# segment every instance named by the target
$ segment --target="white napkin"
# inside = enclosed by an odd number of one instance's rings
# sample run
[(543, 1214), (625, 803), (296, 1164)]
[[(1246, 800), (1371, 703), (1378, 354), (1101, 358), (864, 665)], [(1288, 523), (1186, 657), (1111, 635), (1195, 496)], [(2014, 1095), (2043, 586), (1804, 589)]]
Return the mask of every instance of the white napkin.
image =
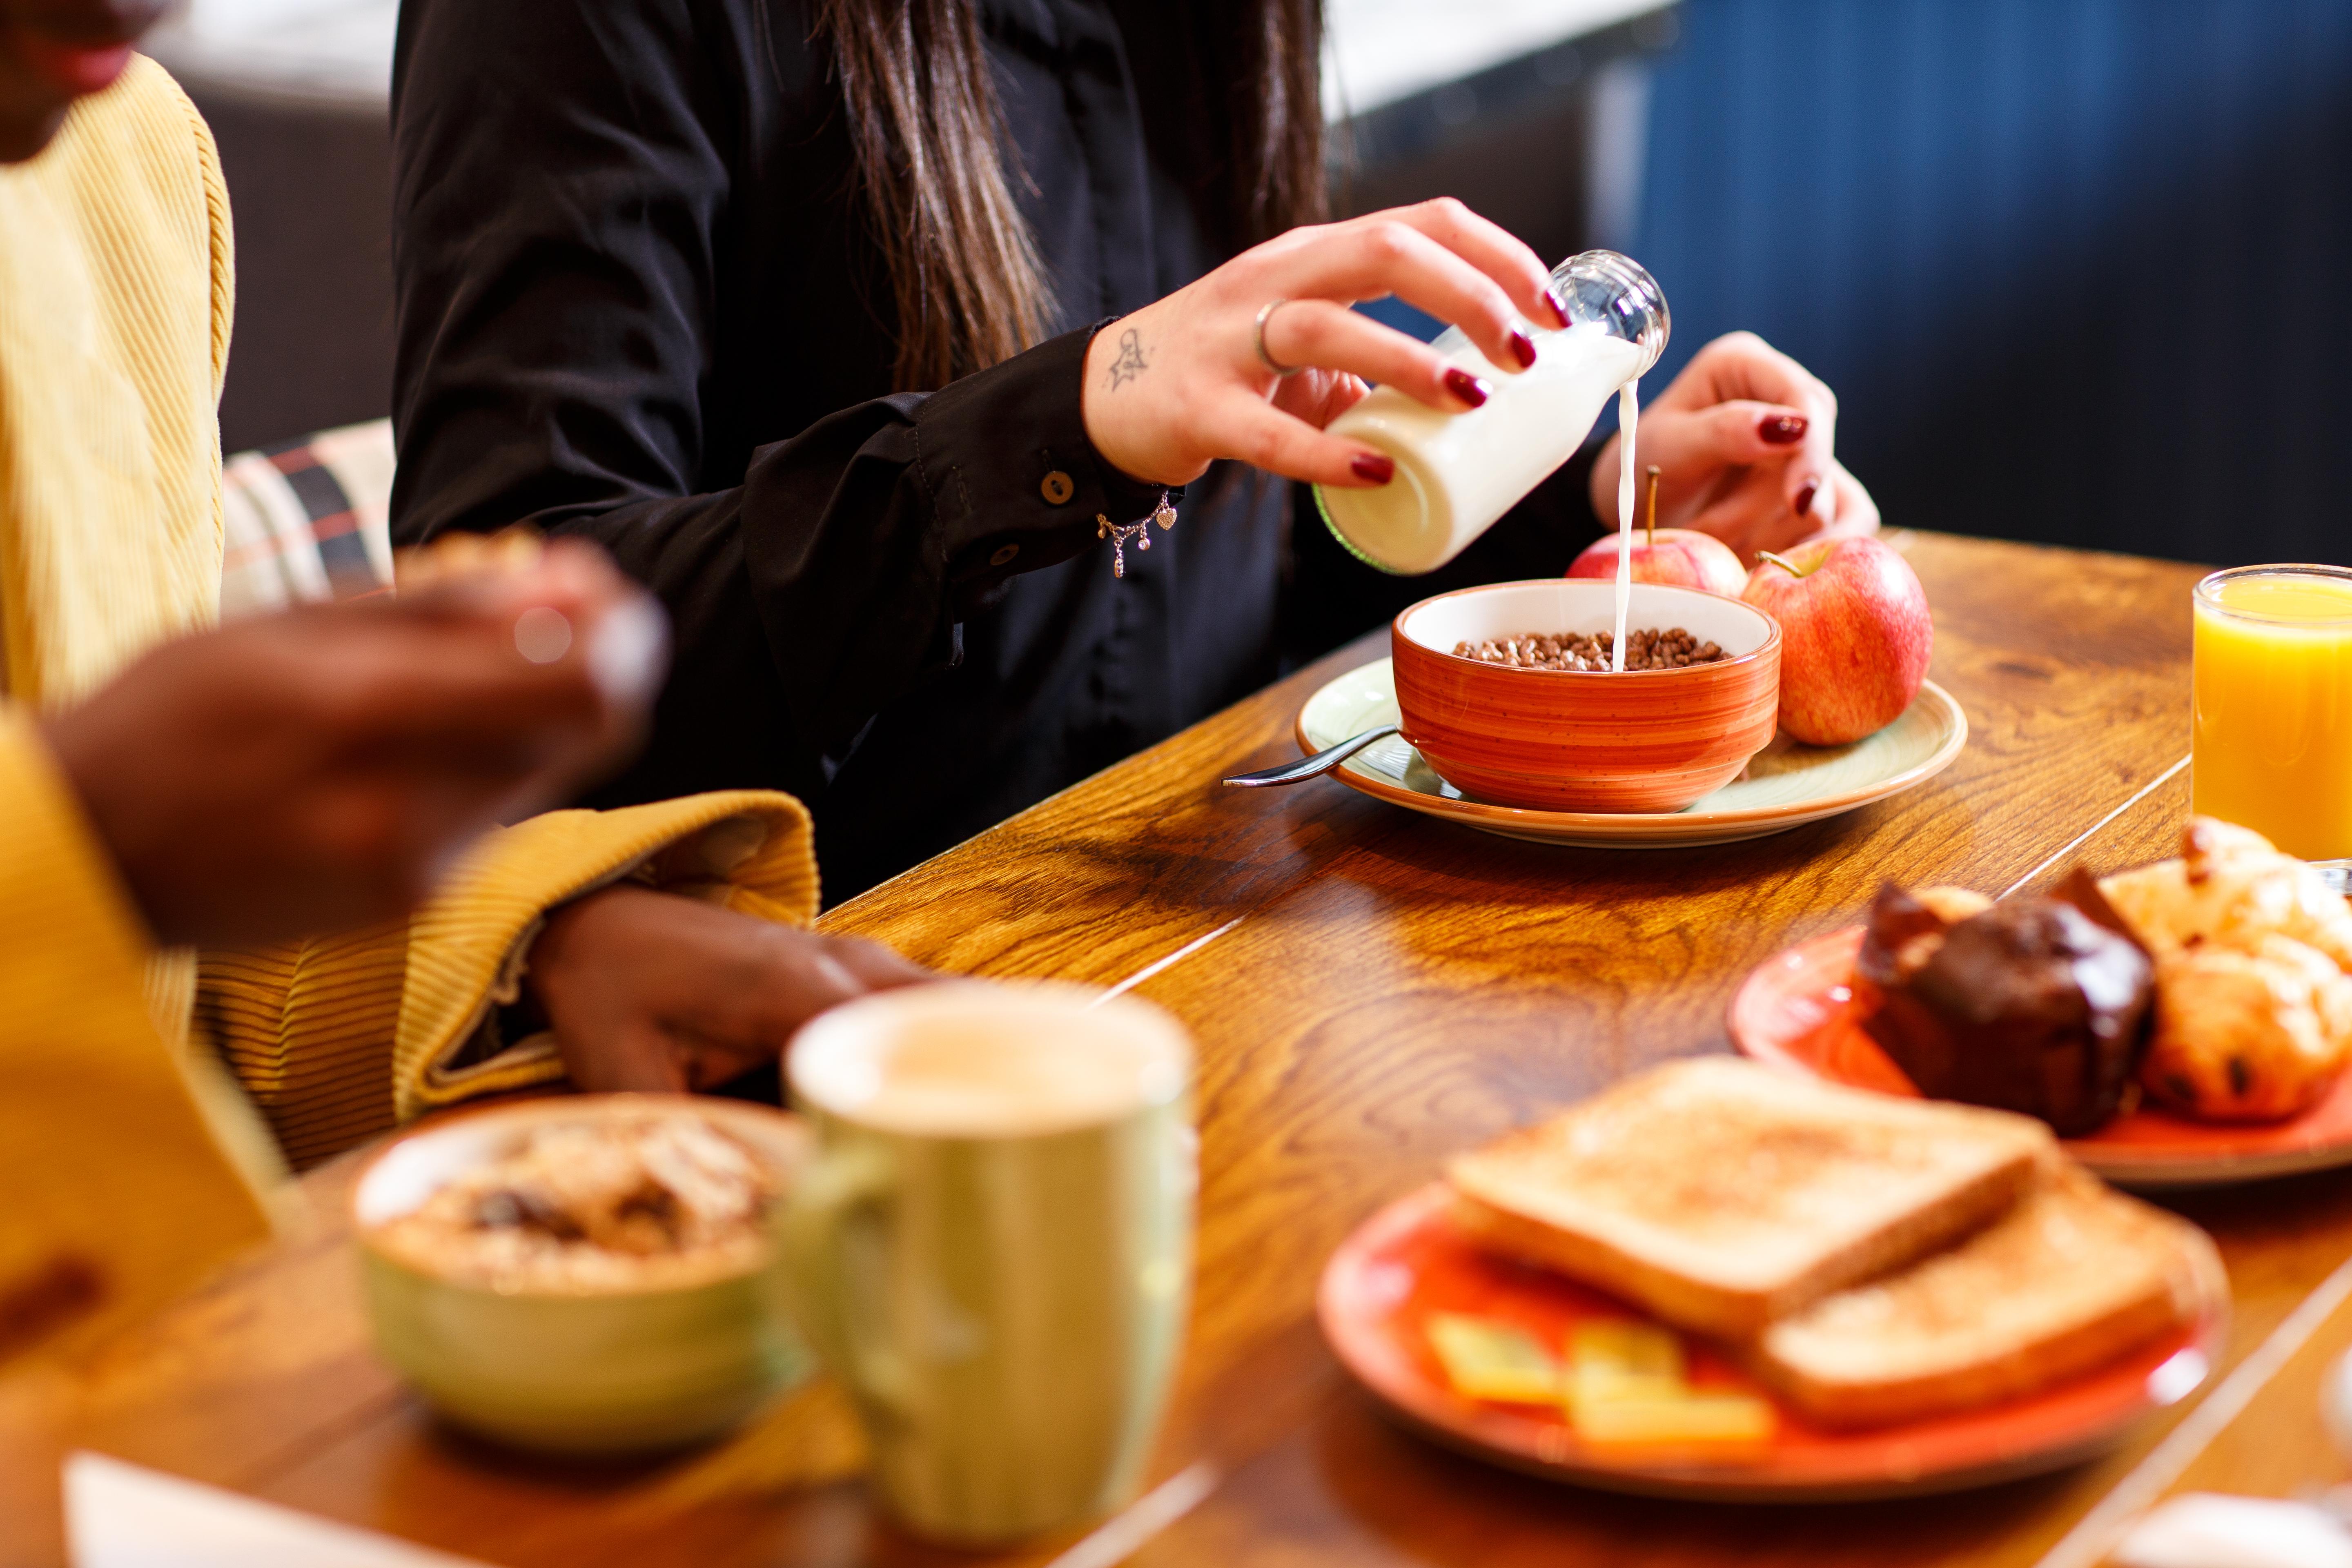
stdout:
[(2303, 1503), (2189, 1492), (2168, 1501), (2149, 1512), (2127, 1534), (2110, 1558), (2120, 1568), (2352, 1568), (2352, 1537), (2327, 1511)]
[(89, 1452), (75, 1452), (64, 1464), (64, 1491), (71, 1561), (76, 1568), (484, 1568), (478, 1563), (406, 1544), (385, 1536), (336, 1523)]

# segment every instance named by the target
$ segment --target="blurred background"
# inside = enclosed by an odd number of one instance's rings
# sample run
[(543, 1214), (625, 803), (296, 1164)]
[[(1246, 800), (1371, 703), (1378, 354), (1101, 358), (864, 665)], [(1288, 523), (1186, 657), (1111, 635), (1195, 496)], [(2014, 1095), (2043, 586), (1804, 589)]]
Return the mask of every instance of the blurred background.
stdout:
[[(2339, 0), (1330, 0), (1326, 106), (1339, 133), (1334, 191), (1347, 211), (1450, 192), (1487, 212), (1554, 258), (1599, 243), (1627, 250), (1656, 273), (1672, 304), (1675, 338), (1653, 387), (1714, 334), (1751, 328), (1811, 365), (1839, 393), (1841, 457), (1877, 494), (1888, 523), (2214, 562), (2352, 559), (2352, 5)], [(194, 0), (153, 45), (215, 125), (236, 207), (241, 279), (237, 336), (221, 416), (229, 449), (280, 444), (388, 410), (391, 340), (385, 105), (394, 0)]]
[(1874, 489), (1889, 522), (2211, 562), (2352, 558), (2352, 6), (2336, 0), (1692, 0), (1680, 9), (1680, 39), (1654, 68), (1643, 203), (1633, 246), (1667, 290), (1682, 353), (1723, 329), (1750, 327), (1811, 365), (1839, 394), (1841, 458)]

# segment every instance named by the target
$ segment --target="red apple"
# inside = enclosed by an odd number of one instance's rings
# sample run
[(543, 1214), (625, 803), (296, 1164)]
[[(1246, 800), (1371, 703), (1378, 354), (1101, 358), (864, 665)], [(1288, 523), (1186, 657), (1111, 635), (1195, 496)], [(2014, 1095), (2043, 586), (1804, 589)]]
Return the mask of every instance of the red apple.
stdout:
[[(1634, 531), (1630, 576), (1636, 582), (1687, 586), (1738, 598), (1748, 577), (1736, 552), (1715, 537), (1695, 530), (1658, 529), (1653, 537), (1640, 529)], [(1614, 578), (1617, 571), (1619, 536), (1613, 532), (1592, 543), (1574, 560), (1565, 575), (1571, 578)]]
[(1816, 745), (1844, 744), (1875, 732), (1904, 712), (1924, 679), (1932, 651), (1933, 631), (1927, 599), (1916, 574), (1899, 552), (1874, 537), (1852, 537), (1809, 542), (1778, 556), (1768, 553), (1748, 578), (1741, 597), (1778, 619), (1783, 633), (1779, 723), (1794, 740)]

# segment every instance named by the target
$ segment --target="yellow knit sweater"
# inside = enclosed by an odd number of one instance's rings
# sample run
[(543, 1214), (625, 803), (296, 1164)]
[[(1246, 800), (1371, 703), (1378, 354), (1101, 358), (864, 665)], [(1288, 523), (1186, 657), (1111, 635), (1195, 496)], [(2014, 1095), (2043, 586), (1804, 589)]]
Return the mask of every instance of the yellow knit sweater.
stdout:
[(7, 699), (0, 710), (0, 1184), (12, 1210), (0, 1230), (0, 1360), (60, 1321), (152, 1296), (263, 1228), (263, 1196), (206, 1082), (216, 1051), (297, 1164), (326, 1156), (425, 1108), (561, 1075), (550, 1041), (496, 1042), (486, 1032), (546, 908), (627, 876), (777, 920), (812, 919), (818, 888), (805, 812), (791, 797), (760, 791), (713, 795), (611, 813), (556, 812), (486, 838), (413, 921), (260, 952), (156, 954), (42, 746), (30, 716), (83, 697), (156, 641), (210, 622), (216, 610), (222, 556), (216, 402), (227, 351), (234, 281), (227, 201), (209, 132), (163, 69), (140, 58), (112, 89), (77, 105), (55, 143), (28, 163), (0, 167), (0, 629)]

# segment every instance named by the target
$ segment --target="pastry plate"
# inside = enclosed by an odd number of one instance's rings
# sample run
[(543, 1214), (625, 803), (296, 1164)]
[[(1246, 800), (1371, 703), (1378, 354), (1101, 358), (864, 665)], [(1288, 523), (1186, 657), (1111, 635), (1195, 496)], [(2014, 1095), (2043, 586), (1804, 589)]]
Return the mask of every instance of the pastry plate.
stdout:
[[(2316, 1106), (2282, 1123), (2248, 1125), (2200, 1123), (2144, 1107), (2124, 1115), (2089, 1137), (2064, 1141), (2067, 1152), (2092, 1170), (2117, 1184), (2142, 1189), (2213, 1185), (2352, 1164), (2352, 1074), (2346, 1074)], [(1848, 1085), (1915, 1097), (1919, 1091), (1864, 1029), (1850, 984), (1864, 932), (1859, 925), (1832, 932), (1783, 951), (1745, 979), (1729, 1006), (1727, 1028), (1737, 1048), (1755, 1059)]]
[[(1639, 1310), (1557, 1276), (1482, 1252), (1452, 1224), (1449, 1190), (1440, 1182), (1404, 1197), (1369, 1218), (1332, 1256), (1321, 1279), (1318, 1309), (1325, 1335), (1348, 1368), (1396, 1416), (1440, 1442), (1518, 1470), (1614, 1491), (1727, 1500), (1811, 1502), (1960, 1489), (2059, 1468), (2112, 1447), (2139, 1416), (2180, 1400), (2204, 1382), (2226, 1324), (2221, 1313), (2044, 1393), (1976, 1411), (1854, 1433), (1811, 1428), (1782, 1410), (1771, 1438), (1738, 1450), (1593, 1446), (1549, 1407), (1473, 1401), (1454, 1392), (1425, 1337), (1433, 1312), (1470, 1313), (1511, 1323), (1556, 1347), (1579, 1320), (1635, 1320)], [(1692, 1383), (1700, 1389), (1762, 1393), (1761, 1387), (1710, 1345), (1685, 1338)]]
[[(1530, 841), (1602, 847), (1664, 847), (1729, 843), (1783, 831), (1899, 794), (1937, 775), (1957, 758), (1966, 742), (1969, 725), (1958, 705), (1941, 687), (1927, 681), (1902, 717), (1877, 733), (1850, 746), (1828, 748), (1801, 747), (1780, 737), (1751, 762), (1748, 774), (1678, 812), (1619, 814), (1550, 811), (1492, 805), (1465, 795), (1433, 772), (1412, 746), (1398, 736), (1375, 743), (1343, 763), (1332, 775), (1358, 791), (1407, 808), (1496, 834)], [(1310, 754), (1370, 728), (1399, 722), (1390, 659), (1384, 658), (1336, 678), (1306, 700), (1297, 721), (1297, 742)]]

